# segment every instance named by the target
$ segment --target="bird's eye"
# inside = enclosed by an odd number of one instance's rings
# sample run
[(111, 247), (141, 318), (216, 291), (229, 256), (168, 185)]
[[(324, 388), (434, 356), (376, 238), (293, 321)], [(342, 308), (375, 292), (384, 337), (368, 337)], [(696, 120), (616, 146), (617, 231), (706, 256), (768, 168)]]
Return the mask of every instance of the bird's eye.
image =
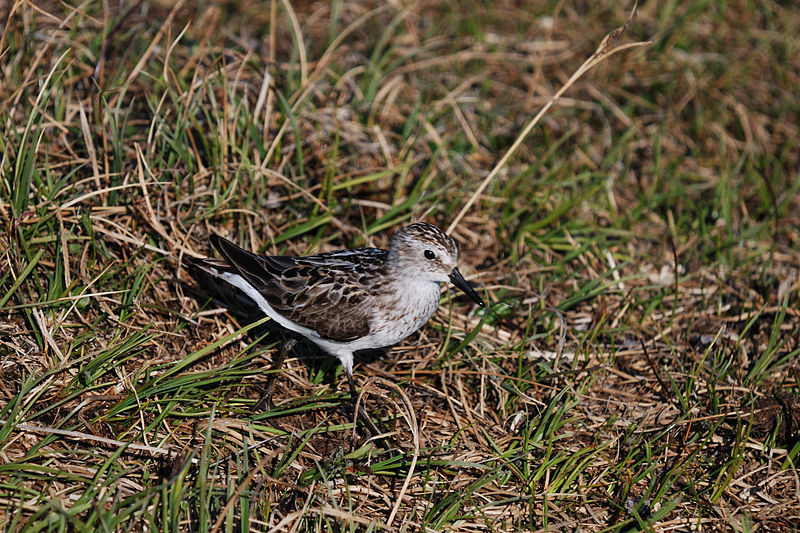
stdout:
[(436, 256), (434, 252), (430, 250), (425, 250), (424, 253), (425, 258), (429, 259), (430, 260), (434, 260)]

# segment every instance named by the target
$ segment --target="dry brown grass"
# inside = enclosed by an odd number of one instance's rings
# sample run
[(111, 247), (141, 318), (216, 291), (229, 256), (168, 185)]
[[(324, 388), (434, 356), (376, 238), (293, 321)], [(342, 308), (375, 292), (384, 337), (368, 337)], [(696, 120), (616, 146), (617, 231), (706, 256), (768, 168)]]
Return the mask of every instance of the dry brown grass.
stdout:
[[(3, 120), (0, 199), (0, 397), (0, 520), (7, 530), (224, 530), (288, 531), (364, 529), (521, 530), (792, 530), (800, 520), (800, 479), (797, 472), (800, 329), (800, 188), (799, 13), (778, 3), (647, 3), (620, 42), (652, 40), (653, 46), (609, 57), (558, 101), (495, 177), (489, 174), (534, 116), (627, 13), (615, 4), (498, 4), (218, 3), (206, 6), (141, 1), (129, 5), (29, 3), (0, 7), (0, 116)], [(483, 314), (449, 291), (431, 324), (387, 354), (366, 355), (356, 371), (368, 410), (388, 434), (376, 441), (355, 430), (338, 366), (308, 346), (300, 346), (277, 381), (275, 410), (256, 411), (278, 338), (242, 298), (228, 296), (184, 268), (186, 256), (208, 255), (211, 230), (266, 253), (303, 254), (349, 246), (385, 246), (396, 227), (421, 216), (444, 227), (453, 222), (464, 269), (493, 303)]]

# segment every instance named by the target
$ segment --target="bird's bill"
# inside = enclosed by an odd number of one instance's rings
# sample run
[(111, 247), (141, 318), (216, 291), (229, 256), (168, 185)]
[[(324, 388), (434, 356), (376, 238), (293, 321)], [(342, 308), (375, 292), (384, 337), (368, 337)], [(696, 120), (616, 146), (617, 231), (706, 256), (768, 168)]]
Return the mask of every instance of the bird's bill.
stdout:
[(457, 268), (454, 268), (451, 272), (449, 276), (450, 281), (459, 289), (472, 299), (478, 306), (482, 307), (486, 306), (483, 300), (464, 278)]

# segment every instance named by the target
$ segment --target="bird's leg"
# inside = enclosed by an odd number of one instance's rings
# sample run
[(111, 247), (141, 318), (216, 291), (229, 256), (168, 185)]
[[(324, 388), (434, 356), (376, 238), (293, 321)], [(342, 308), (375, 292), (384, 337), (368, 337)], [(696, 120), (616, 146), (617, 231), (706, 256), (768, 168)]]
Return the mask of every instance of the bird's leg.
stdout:
[(282, 337), (278, 349), (278, 353), (270, 370), (270, 376), (262, 396), (255, 406), (256, 412), (266, 407), (271, 410), (274, 406), (272, 399), (273, 388), (279, 372), (288, 354), (295, 347), (297, 340), (291, 337), (287, 338)]
[(347, 372), (347, 374), (348, 382), (351, 396), (351, 400), (354, 404), (355, 403), (357, 399), (357, 393), (353, 377), (351, 373)]
[[(373, 438), (381, 434), (381, 433), (364, 408), (358, 409), (355, 414), (356, 424), (360, 414), (367, 425), (367, 430), (371, 433)], [(351, 396), (351, 400), (354, 410), (356, 409), (358, 395), (356, 391), (355, 384), (351, 373), (347, 372), (348, 382)]]

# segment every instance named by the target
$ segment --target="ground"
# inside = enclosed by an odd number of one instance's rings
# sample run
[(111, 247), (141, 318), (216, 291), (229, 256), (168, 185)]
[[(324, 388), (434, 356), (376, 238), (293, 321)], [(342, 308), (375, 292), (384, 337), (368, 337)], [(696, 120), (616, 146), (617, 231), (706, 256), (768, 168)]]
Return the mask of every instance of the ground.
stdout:
[[(646, 2), (637, 8), (615, 2), (201, 2), (89, 2), (10, 2), (0, 8), (0, 174), (0, 523), (8, 531), (654, 530), (792, 531), (800, 524), (800, 441), (800, 12), (788, 2)], [(214, 254), (207, 238), (212, 231), (259, 252), (302, 255), (342, 248), (387, 245), (393, 231), (416, 219), (448, 228), (461, 250), (460, 269), (489, 304), (481, 310), (455, 289), (444, 290), (439, 311), (424, 329), (385, 353), (362, 354), (354, 371), (365, 408), (384, 435), (373, 439), (354, 419), (345, 378), (336, 360), (301, 342), (276, 378), (272, 406), (261, 402), (282, 335), (244, 298), (187, 267), (187, 258)], [(578, 70), (601, 47), (591, 70)]]

